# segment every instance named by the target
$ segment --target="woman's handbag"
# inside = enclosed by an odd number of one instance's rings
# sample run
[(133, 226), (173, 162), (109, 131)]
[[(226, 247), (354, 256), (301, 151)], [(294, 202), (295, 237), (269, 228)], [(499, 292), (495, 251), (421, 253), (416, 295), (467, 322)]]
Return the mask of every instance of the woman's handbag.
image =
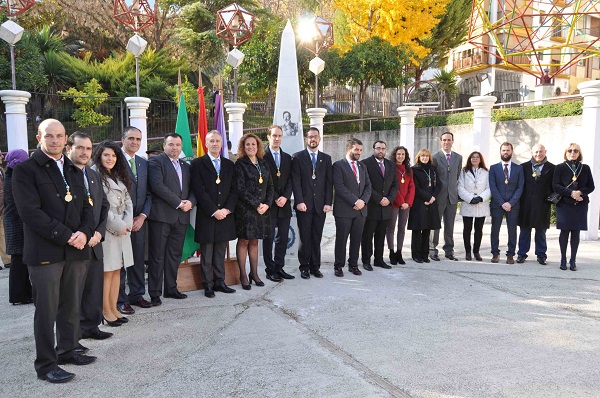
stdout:
[(546, 199), (547, 202), (550, 202), (556, 205), (562, 198), (563, 197), (559, 194), (555, 192), (552, 192)]

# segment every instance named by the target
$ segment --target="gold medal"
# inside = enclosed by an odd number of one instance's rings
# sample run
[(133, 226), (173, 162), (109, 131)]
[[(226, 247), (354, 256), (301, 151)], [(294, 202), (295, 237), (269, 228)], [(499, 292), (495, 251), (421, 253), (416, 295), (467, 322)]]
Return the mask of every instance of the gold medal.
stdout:
[(91, 197), (88, 197), (88, 201), (91, 206), (95, 205), (93, 203), (93, 201)]
[(508, 180), (506, 177), (505, 179), (505, 183), (507, 186), (508, 182)]
[(220, 176), (218, 176), (216, 180), (216, 184), (220, 184), (221, 180), (220, 181)]
[(403, 177), (401, 180), (401, 183), (404, 183), (405, 181), (405, 180)]
[(263, 179), (262, 176), (259, 176), (259, 181), (258, 179), (260, 185), (261, 184), (263, 183)]
[(577, 176), (574, 174), (572, 178), (572, 180), (574, 183), (577, 179)]
[(428, 183), (428, 187), (431, 187), (431, 180), (429, 180)]
[(313, 170), (312, 178), (313, 180), (316, 179), (316, 176)]
[(277, 172), (277, 177), (280, 177), (281, 175), (279, 168)]
[(536, 172), (533, 172), (532, 177), (536, 178), (535, 177), (537, 176)]
[(67, 191), (66, 196), (65, 194), (64, 200), (67, 202), (71, 202), (73, 198), (70, 192), (71, 191)]

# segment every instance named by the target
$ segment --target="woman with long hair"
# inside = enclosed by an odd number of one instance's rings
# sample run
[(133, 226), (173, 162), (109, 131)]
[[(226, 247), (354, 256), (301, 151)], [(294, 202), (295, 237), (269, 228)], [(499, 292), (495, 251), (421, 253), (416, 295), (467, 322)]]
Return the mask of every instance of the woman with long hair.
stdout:
[(553, 191), (563, 196), (556, 205), (557, 227), (560, 231), (559, 240), (561, 255), (560, 269), (566, 270), (566, 252), (570, 234), (570, 246), (571, 250), (569, 263), (571, 271), (576, 271), (576, 259), (580, 238), (580, 230), (587, 230), (587, 216), (589, 200), (589, 195), (595, 188), (590, 166), (582, 163), (583, 158), (581, 148), (577, 143), (570, 143), (564, 153), (564, 162), (556, 165), (553, 180)]
[[(250, 290), (252, 280), (258, 286), (265, 286), (258, 276), (258, 240), (268, 237), (270, 229), (269, 203), (273, 202), (274, 189), (271, 175), (267, 163), (263, 160), (264, 152), (264, 146), (259, 137), (251, 133), (243, 135), (239, 143), (237, 154), (238, 158), (235, 164), (236, 176), (236, 187), (238, 194), (238, 200), (234, 214), (236, 223), (236, 232), (238, 239), (236, 247), (236, 255), (240, 272), (240, 278), (243, 289)], [(246, 275), (246, 259), (248, 255), (250, 263), (250, 273)]]
[(95, 150), (93, 156), (94, 168), (101, 176), (104, 191), (110, 205), (107, 218), (106, 235), (102, 244), (104, 255), (103, 318), (103, 324), (106, 320), (109, 326), (118, 326), (129, 321), (117, 310), (117, 302), (120, 284), (120, 268), (133, 265), (133, 254), (130, 236), (133, 223), (133, 206), (128, 191), (132, 183), (125, 158), (120, 148), (116, 143), (107, 140), (100, 143)]
[(416, 156), (416, 161), (412, 169), (415, 188), (415, 198), (409, 214), (408, 229), (412, 230), (411, 250), (413, 260), (418, 263), (430, 263), (428, 256), (429, 250), (429, 236), (431, 229), (441, 229), (441, 221), (435, 197), (439, 194), (441, 187), (437, 181), (436, 168), (432, 166), (431, 153), (428, 149), (421, 149)]
[[(479, 251), (481, 244), (485, 217), (490, 215), (490, 206), (489, 201), (491, 194), (489, 183), (489, 175), (482, 153), (475, 151), (468, 156), (465, 166), (459, 175), (458, 186), (458, 194), (463, 201), (460, 207), (460, 213), (463, 218), (463, 238), (465, 250), (465, 259), (468, 261), (472, 260), (472, 254), (477, 261), (482, 261)], [(474, 223), (474, 235), (473, 246), (471, 246), (471, 232), (473, 228)]]
[[(415, 188), (411, 170), (410, 157), (407, 149), (402, 146), (396, 146), (391, 153), (389, 159), (395, 163), (397, 176), (399, 184), (398, 192), (392, 206), (392, 216), (388, 224), (386, 231), (386, 236), (389, 252), (390, 263), (394, 265), (398, 264), (405, 265), (402, 255), (402, 249), (404, 241), (406, 227), (409, 216), (410, 208), (413, 204), (415, 193)], [(396, 244), (396, 251), (394, 251), (394, 235), (397, 223), (398, 226)]]

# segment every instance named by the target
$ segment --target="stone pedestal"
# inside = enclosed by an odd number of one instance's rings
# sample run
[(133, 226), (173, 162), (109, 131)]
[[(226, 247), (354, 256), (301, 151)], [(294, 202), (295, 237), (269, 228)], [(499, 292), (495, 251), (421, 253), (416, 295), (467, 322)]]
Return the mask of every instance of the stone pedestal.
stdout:
[[(323, 108), (308, 108), (306, 111), (310, 119), (309, 127), (317, 128), (319, 131), (321, 136), (321, 140), (319, 144), (318, 150), (323, 152), (323, 146), (324, 142), (323, 137), (324, 133), (323, 129), (324, 125), (323, 120), (324, 122), (324, 117), (327, 113), (327, 109)], [(303, 132), (298, 132), (303, 134)]]
[(416, 154), (414, 146), (415, 138), (415, 117), (418, 112), (419, 108), (415, 106), (403, 106), (396, 109), (400, 118), (400, 145), (405, 147), (410, 155), (411, 159), (415, 159)]
[(6, 112), (7, 142), (8, 150), (19, 149), (28, 150), (27, 121), (26, 106), (31, 96), (29, 92), (14, 90), (2, 90), (0, 93), (0, 97), (5, 106)]
[(540, 100), (539, 102), (536, 102), (533, 104), (538, 105), (542, 105), (545, 103), (541, 100), (551, 98), (553, 97), (554, 90), (554, 86), (551, 84), (542, 84), (544, 85), (539, 85), (535, 87), (535, 100)]
[[(229, 131), (228, 138), (232, 145), (232, 152), (235, 153), (237, 152), (237, 147), (240, 140), (243, 135), (243, 116), (247, 107), (247, 105), (243, 103), (226, 103), (224, 107), (229, 117), (228, 121), (229, 125)], [(222, 145), (226, 148), (227, 143), (225, 141)]]
[(473, 138), (472, 149), (480, 152), (483, 156), (485, 161), (489, 164), (491, 164), (490, 140), (491, 124), (491, 111), (493, 106), (496, 102), (497, 98), (493, 96), (476, 96), (469, 99), (470, 104), (474, 110), (473, 125)]
[(580, 237), (584, 240), (597, 240), (600, 215), (600, 190), (598, 187), (600, 179), (600, 141), (600, 81), (594, 80), (581, 83), (577, 86), (584, 99), (582, 117), (581, 129), (576, 139), (571, 140), (581, 145), (584, 156), (584, 162), (590, 166), (592, 174), (596, 180), (596, 190), (589, 195), (590, 202), (588, 212), (588, 230), (583, 232)]
[(142, 134), (142, 141), (139, 149), (136, 155), (146, 158), (147, 156), (146, 152), (148, 148), (147, 125), (147, 110), (151, 102), (150, 98), (140, 97), (126, 97), (124, 100), (127, 106), (129, 117), (129, 125), (138, 128)]

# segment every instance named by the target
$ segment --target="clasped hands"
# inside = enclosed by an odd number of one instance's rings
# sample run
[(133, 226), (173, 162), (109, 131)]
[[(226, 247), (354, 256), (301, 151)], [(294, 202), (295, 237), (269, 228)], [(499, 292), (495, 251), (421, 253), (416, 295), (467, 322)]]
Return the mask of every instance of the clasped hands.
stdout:
[(423, 202), (426, 204), (424, 205), (429, 205), (435, 202), (436, 198), (435, 200), (435, 197), (432, 196), (429, 201)]
[(74, 247), (79, 250), (82, 250), (85, 246), (87, 242), (87, 237), (83, 232), (79, 231), (78, 231), (74, 233), (73, 233), (71, 237), (68, 241), (68, 244)]
[(480, 196), (477, 196), (473, 197), (469, 203), (472, 204), (477, 204), (483, 202), (483, 200)]
[(263, 215), (269, 208), (269, 206), (265, 204), (262, 203), (258, 206), (257, 211), (260, 215)]
[(180, 205), (178, 208), (184, 212), (188, 212), (193, 206), (190, 200), (182, 200)]
[(365, 203), (362, 199), (358, 199), (355, 203), (353, 207), (353, 210), (358, 210), (358, 211), (364, 208), (365, 204)]
[(575, 200), (579, 202), (582, 201), (583, 201), (582, 192), (578, 190), (573, 190), (575, 191), (572, 191), (570, 196)]

